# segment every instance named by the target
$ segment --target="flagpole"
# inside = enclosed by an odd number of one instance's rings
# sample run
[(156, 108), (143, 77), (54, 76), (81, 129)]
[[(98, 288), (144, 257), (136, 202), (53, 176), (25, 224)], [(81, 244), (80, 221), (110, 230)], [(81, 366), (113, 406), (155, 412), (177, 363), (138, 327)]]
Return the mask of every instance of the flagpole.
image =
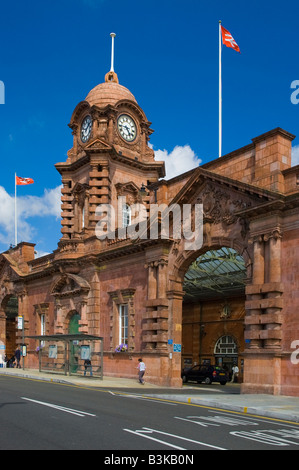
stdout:
[(17, 191), (16, 176), (16, 172), (15, 174), (15, 246), (17, 246)]
[(222, 155), (222, 38), (221, 25), (221, 21), (219, 21), (219, 157), (223, 156)]

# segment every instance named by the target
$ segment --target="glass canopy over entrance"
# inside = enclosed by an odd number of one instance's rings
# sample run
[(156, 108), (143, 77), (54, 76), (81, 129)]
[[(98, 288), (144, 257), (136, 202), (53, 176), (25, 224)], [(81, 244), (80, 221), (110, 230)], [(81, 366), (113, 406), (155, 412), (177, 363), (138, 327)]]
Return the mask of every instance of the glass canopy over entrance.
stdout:
[(211, 250), (202, 255), (191, 264), (185, 276), (183, 288), (186, 293), (184, 300), (193, 302), (218, 297), (226, 298), (232, 295), (243, 294), (246, 282), (246, 269), (244, 259), (234, 249), (224, 247), (218, 250)]

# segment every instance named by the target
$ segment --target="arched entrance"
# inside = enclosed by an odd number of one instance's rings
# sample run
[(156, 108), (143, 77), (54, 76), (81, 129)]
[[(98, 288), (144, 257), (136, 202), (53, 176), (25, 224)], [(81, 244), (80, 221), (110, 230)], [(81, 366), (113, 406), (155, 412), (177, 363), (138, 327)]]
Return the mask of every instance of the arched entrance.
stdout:
[(195, 364), (206, 364), (224, 366), (230, 373), (234, 364), (238, 364), (241, 372), (243, 363), (240, 354), (244, 349), (245, 288), (247, 276), (246, 264), (243, 258), (235, 249), (224, 246), (206, 251), (198, 256), (190, 265), (184, 275), (183, 290), (185, 294), (183, 298), (182, 313), (182, 368), (191, 366)]
[(3, 344), (2, 348), (6, 347), (0, 353), (4, 354), (9, 360), (14, 355), (16, 348), (17, 321), (18, 311), (18, 298), (12, 295), (7, 295), (4, 299), (1, 306), (1, 334), (1, 339)]
[[(80, 350), (79, 343), (78, 341), (72, 341), (71, 345), (70, 346), (70, 356), (69, 354), (70, 362), (70, 372), (72, 373), (76, 373), (78, 369), (79, 351)], [(79, 321), (81, 317), (80, 317), (79, 313), (75, 311), (70, 314), (68, 333), (73, 335), (79, 333)]]
[(232, 367), (236, 364), (238, 364), (238, 348), (237, 343), (234, 337), (229, 335), (224, 335), (218, 339), (215, 345), (214, 351), (215, 363), (219, 366), (227, 370), (231, 375), (232, 371)]

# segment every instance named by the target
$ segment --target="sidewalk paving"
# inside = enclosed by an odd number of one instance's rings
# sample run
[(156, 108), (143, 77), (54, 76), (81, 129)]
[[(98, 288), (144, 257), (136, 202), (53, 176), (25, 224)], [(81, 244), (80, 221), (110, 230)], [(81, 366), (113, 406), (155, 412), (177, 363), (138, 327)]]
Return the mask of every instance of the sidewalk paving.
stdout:
[(137, 395), (149, 398), (155, 398), (215, 408), (243, 413), (249, 415), (253, 415), (284, 420), (299, 423), (299, 397), (277, 396), (261, 394), (212, 393), (208, 393), (202, 389), (190, 388), (175, 389), (147, 383), (143, 386), (139, 384), (137, 379), (109, 377), (104, 376), (103, 381), (95, 377), (89, 377), (67, 376), (27, 369), (4, 369), (0, 368), (0, 376), (5, 375), (71, 385), (96, 389), (120, 390), (126, 393), (126, 390)]

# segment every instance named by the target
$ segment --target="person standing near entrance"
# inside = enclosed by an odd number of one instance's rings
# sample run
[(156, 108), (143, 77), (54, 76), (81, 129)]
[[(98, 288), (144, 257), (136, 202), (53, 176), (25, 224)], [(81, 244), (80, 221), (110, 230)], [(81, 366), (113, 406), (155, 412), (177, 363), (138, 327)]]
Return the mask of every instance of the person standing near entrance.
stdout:
[(234, 383), (235, 379), (239, 378), (238, 377), (239, 369), (237, 365), (238, 364), (235, 364), (232, 369), (232, 376), (231, 383)]
[(139, 383), (141, 383), (143, 386), (145, 382), (143, 378), (146, 368), (145, 364), (141, 358), (137, 360), (139, 361), (139, 363), (137, 369), (138, 369)]
[(21, 352), (19, 347), (18, 347), (15, 352), (15, 357), (17, 364), (16, 363), (16, 368), (21, 368), (20, 359), (21, 361)]

